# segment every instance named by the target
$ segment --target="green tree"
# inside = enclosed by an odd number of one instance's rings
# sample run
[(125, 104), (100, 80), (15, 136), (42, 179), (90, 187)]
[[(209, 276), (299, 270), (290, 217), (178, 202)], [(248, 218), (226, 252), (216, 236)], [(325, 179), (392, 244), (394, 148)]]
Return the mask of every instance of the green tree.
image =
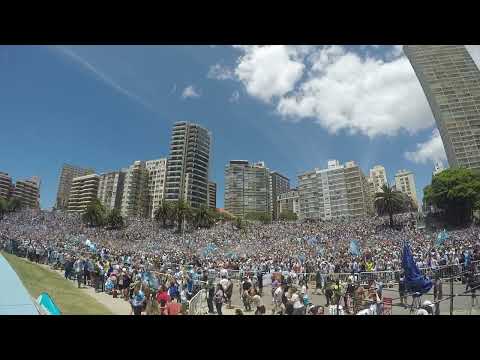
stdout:
[(113, 210), (109, 211), (107, 216), (106, 217), (105, 222), (107, 227), (111, 229), (119, 229), (123, 228), (124, 224), (124, 220), (119, 210), (117, 209), (111, 209)]
[(286, 211), (282, 211), (279, 215), (279, 219), (283, 221), (297, 221), (298, 219), (298, 218), (297, 214), (292, 211), (288, 210), (284, 210)]
[(0, 198), (0, 220), (3, 219), (4, 214), (6, 213), (8, 209), (8, 205), (7, 201), (3, 198)]
[(245, 215), (245, 218), (246, 220), (257, 221), (264, 223), (264, 224), (271, 223), (272, 219), (271, 215), (266, 213), (267, 212), (250, 212)]
[(215, 221), (215, 218), (216, 214), (214, 213), (205, 206), (201, 206), (200, 208), (194, 211), (193, 216), (193, 222), (194, 226), (208, 228), (212, 226)]
[(7, 203), (7, 211), (10, 212), (15, 212), (20, 210), (23, 206), (20, 200), (16, 198), (11, 198)]
[(177, 232), (181, 232), (182, 231), (182, 227), (186, 217), (189, 218), (192, 213), (192, 211), (190, 207), (185, 201), (181, 200), (177, 201), (179, 202), (174, 203), (173, 207), (174, 211), (174, 217), (177, 223)]
[(427, 205), (433, 205), (445, 212), (445, 218), (447, 222), (453, 225), (460, 225), (468, 223), (472, 220), (474, 210), (480, 207), (480, 173), (466, 168), (454, 168), (447, 169), (434, 176), (431, 184), (424, 188), (424, 200)]
[(105, 208), (97, 198), (93, 202), (88, 205), (85, 212), (82, 216), (82, 220), (88, 225), (94, 227), (100, 226), (104, 225), (106, 216), (106, 212)]
[(394, 188), (384, 185), (382, 187), (382, 191), (375, 193), (375, 205), (378, 215), (381, 216), (388, 214), (391, 228), (394, 224), (393, 219), (393, 215), (404, 211), (407, 209), (409, 202), (405, 197), (403, 193), (392, 189)]
[(160, 206), (155, 212), (154, 216), (155, 220), (159, 222), (161, 221), (162, 223), (162, 227), (166, 228), (166, 225), (167, 221), (172, 222), (174, 215), (174, 205), (170, 202), (163, 200), (160, 205)]

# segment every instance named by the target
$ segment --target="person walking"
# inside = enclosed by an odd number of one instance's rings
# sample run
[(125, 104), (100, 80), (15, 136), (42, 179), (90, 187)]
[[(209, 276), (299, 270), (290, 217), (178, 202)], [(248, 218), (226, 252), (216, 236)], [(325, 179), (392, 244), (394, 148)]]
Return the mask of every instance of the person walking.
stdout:
[(223, 315), (222, 312), (222, 307), (225, 300), (225, 294), (223, 288), (221, 284), (217, 284), (214, 300), (217, 312), (217, 315)]
[(76, 276), (78, 287), (79, 288), (81, 288), (81, 284), (83, 279), (83, 263), (81, 258), (80, 258), (76, 260), (74, 264), (74, 268)]

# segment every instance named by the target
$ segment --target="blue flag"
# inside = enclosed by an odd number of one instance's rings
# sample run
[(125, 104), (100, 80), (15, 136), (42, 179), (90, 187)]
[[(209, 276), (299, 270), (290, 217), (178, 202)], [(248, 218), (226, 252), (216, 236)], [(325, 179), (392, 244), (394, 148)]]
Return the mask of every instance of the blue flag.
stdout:
[(350, 254), (354, 255), (355, 256), (360, 256), (361, 254), (358, 242), (357, 240), (351, 240), (350, 245)]
[(407, 292), (412, 293), (416, 293), (425, 294), (430, 290), (433, 285), (432, 281), (421, 273), (418, 268), (414, 260), (410, 247), (406, 241), (403, 248), (402, 267), (405, 274), (405, 287)]
[(443, 245), (444, 243), (449, 237), (448, 233), (446, 229), (445, 229), (437, 235), (436, 244), (438, 246)]

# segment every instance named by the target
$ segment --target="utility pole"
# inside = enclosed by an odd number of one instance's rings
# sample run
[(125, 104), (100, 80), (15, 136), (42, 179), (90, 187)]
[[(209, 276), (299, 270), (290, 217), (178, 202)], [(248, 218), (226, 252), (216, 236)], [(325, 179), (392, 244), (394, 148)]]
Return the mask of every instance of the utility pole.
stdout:
[(452, 276), (450, 279), (450, 297), (451, 295), (450, 302), (450, 315), (453, 315), (453, 309), (454, 299), (453, 295), (454, 283), (454, 279)]

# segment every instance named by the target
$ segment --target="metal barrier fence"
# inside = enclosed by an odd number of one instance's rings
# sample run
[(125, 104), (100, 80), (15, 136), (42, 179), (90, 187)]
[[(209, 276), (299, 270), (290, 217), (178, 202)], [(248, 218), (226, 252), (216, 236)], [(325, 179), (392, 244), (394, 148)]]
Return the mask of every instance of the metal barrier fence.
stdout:
[(190, 315), (204, 315), (208, 313), (207, 294), (206, 290), (205, 289), (201, 289), (189, 302), (188, 313)]

